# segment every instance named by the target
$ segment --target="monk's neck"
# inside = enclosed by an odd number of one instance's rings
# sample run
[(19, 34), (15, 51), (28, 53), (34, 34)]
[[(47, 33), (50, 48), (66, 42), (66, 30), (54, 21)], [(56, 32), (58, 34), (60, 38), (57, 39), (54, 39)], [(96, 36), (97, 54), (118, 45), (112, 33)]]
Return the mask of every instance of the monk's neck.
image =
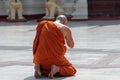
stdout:
[(55, 22), (63, 24), (61, 21), (57, 20)]

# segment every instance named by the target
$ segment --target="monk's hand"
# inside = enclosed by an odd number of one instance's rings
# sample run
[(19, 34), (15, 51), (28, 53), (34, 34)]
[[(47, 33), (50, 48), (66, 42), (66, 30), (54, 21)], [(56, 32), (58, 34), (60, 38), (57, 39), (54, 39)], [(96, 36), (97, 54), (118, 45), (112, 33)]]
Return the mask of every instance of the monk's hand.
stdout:
[(35, 71), (34, 75), (36, 79), (40, 78), (42, 74), (41, 75), (40, 66), (39, 64), (35, 64), (34, 68), (35, 70)]

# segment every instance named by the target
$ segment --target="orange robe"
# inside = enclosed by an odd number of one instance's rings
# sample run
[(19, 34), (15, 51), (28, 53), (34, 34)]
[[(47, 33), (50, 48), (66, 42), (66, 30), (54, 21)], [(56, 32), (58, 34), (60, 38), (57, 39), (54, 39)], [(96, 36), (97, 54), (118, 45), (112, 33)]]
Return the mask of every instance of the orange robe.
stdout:
[(75, 74), (76, 72), (75, 68), (72, 65), (64, 56), (66, 52), (66, 48), (63, 34), (52, 21), (43, 21), (39, 23), (36, 29), (36, 34), (33, 44), (33, 57), (34, 55), (33, 63), (36, 64), (40, 64), (41, 68), (41, 72), (46, 75), (50, 72), (51, 65), (53, 65), (53, 64), (59, 67), (60, 71), (59, 72), (61, 76), (70, 76)]

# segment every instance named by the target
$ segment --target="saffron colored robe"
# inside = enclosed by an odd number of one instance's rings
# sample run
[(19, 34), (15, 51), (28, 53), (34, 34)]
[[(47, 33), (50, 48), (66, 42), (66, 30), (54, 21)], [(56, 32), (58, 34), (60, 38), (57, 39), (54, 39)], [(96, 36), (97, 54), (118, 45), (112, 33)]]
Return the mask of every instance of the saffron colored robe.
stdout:
[(42, 73), (46, 75), (50, 72), (51, 65), (53, 65), (53, 64), (57, 66), (58, 66), (60, 71), (59, 72), (61, 76), (71, 76), (75, 74), (76, 72), (75, 68), (72, 65), (64, 56), (66, 52), (66, 48), (63, 34), (52, 21), (41, 21), (38, 25), (36, 29), (36, 34), (33, 44), (33, 57), (34, 55), (33, 63), (36, 64), (40, 64), (41, 70)]

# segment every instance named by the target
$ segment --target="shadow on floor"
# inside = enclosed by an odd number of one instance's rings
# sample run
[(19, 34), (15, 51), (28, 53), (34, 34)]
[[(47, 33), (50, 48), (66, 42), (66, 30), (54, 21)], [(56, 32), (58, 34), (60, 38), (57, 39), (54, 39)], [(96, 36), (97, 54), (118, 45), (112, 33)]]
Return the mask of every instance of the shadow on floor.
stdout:
[[(31, 76), (27, 77), (23, 80), (51, 80), (50, 78), (46, 77), (42, 77), (39, 79), (35, 79), (34, 76)], [(68, 77), (55, 77), (53, 80), (62, 80)]]

